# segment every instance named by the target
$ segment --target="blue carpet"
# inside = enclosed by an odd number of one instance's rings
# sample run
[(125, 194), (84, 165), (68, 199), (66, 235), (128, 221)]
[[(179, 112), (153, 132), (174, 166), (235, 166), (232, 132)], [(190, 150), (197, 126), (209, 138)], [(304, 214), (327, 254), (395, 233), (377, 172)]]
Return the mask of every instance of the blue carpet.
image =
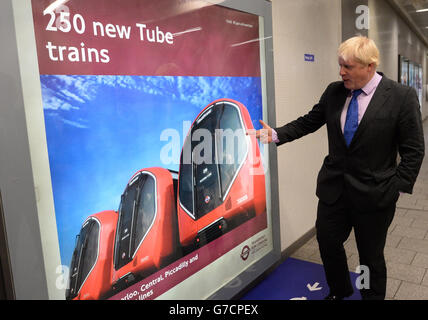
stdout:
[[(292, 258), (288, 258), (259, 284), (245, 295), (242, 299), (245, 300), (288, 300), (292, 299), (299, 300), (321, 300), (330, 293), (326, 281), (324, 271), (322, 265)], [(345, 300), (360, 300), (361, 296), (355, 285), (358, 274), (350, 272), (350, 274), (354, 289), (354, 294)]]

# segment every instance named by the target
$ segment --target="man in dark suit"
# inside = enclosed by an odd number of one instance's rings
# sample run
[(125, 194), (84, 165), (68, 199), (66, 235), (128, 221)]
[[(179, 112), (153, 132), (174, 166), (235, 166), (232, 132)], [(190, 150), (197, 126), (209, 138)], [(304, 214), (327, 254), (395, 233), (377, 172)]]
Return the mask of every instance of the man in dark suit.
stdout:
[[(343, 245), (353, 227), (360, 259), (360, 265), (368, 267), (370, 282), (359, 288), (363, 299), (384, 299), (386, 290), (386, 266), (383, 252), (388, 228), (393, 218), (400, 192), (411, 193), (424, 156), (424, 140), (420, 109), (416, 93), (412, 88), (397, 83), (376, 72), (379, 61), (379, 53), (373, 41), (365, 37), (358, 36), (349, 39), (340, 45), (338, 52), (341, 81), (331, 83), (324, 92), (320, 100), (309, 113), (281, 127), (273, 129), (262, 121), (263, 129), (256, 132), (256, 136), (264, 143), (276, 142), (277, 146), (292, 141), (317, 130), (326, 123), (327, 127), (329, 152), (318, 175), (316, 194), (319, 199), (316, 224), (317, 238), (330, 292), (326, 299), (341, 299), (351, 295), (353, 291)], [(400, 158), (397, 166), (398, 153)]]

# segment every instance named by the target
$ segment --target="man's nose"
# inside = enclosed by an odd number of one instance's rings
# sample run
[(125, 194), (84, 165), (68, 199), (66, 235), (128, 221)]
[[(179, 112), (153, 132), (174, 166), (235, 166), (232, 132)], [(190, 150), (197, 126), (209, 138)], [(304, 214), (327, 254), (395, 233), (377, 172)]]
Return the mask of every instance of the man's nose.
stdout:
[(340, 76), (344, 76), (346, 73), (344, 69), (344, 67), (340, 67), (340, 71), (339, 72)]

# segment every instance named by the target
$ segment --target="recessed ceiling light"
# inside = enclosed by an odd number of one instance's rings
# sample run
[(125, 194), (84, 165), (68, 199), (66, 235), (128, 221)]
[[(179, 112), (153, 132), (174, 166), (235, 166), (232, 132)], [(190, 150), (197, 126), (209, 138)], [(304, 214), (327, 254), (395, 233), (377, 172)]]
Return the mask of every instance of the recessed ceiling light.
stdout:
[(419, 13), (420, 12), (428, 12), (428, 8), (426, 9), (420, 9), (415, 11)]

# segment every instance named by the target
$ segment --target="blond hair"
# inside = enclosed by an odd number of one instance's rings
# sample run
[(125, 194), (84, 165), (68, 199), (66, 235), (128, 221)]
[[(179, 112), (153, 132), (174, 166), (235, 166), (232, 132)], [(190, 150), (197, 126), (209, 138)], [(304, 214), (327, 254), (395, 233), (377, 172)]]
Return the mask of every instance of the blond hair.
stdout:
[(348, 61), (352, 59), (355, 61), (365, 65), (368, 65), (372, 63), (377, 67), (380, 63), (379, 56), (379, 52), (377, 47), (374, 41), (364, 36), (356, 36), (347, 40), (341, 44), (338, 50), (338, 56), (344, 60)]

